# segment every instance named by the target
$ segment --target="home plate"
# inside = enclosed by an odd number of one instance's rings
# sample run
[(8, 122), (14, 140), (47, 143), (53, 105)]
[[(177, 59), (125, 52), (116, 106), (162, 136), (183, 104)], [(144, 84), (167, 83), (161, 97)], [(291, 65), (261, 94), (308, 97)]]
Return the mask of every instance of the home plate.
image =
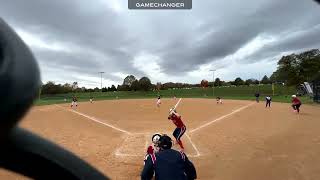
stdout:
[[(114, 154), (117, 156), (129, 157), (127, 156), (136, 157), (144, 157), (146, 153), (147, 147), (152, 144), (151, 139), (152, 135), (150, 133), (140, 134), (136, 133), (138, 134), (132, 134), (127, 136), (123, 142), (117, 149)], [(196, 146), (192, 141), (190, 137), (186, 134), (181, 139), (185, 148), (184, 152), (186, 153), (188, 157), (196, 157), (200, 156), (200, 154)], [(172, 148), (173, 149), (180, 151), (181, 149), (179, 145), (178, 144), (174, 144)], [(170, 138), (174, 139), (173, 137)]]
[(147, 146), (146, 135), (142, 134), (136, 134), (132, 135), (128, 135), (125, 139), (123, 143), (118, 148), (115, 152), (115, 155), (120, 156), (138, 156), (143, 157), (145, 154)]

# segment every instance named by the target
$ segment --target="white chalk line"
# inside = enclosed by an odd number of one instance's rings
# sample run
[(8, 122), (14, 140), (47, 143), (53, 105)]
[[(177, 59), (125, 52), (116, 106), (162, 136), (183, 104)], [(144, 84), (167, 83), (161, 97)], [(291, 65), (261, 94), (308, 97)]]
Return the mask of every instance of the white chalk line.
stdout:
[[(115, 156), (126, 157), (143, 157), (144, 153), (143, 155), (144, 152), (140, 152), (143, 154), (134, 154), (124, 153), (120, 150), (123, 145), (123, 143), (125, 143), (130, 136), (137, 135), (144, 135), (146, 139), (145, 140), (145, 149), (144, 149), (145, 151), (148, 146), (147, 136), (153, 133), (133, 133), (129, 135), (123, 140), (123, 141), (119, 147), (114, 151)], [(201, 154), (198, 149), (196, 145), (195, 145), (191, 139), (191, 137), (187, 134), (185, 134), (187, 138), (192, 146), (192, 147), (196, 153), (194, 154), (189, 154), (188, 157), (197, 157), (201, 156)], [(169, 134), (168, 132), (167, 134)]]
[(247, 105), (237, 109), (233, 111), (232, 112), (222, 116), (213, 120), (198, 127), (189, 131), (191, 133), (193, 133), (201, 129), (210, 125), (215, 122), (219, 121), (228, 117), (245, 109), (253, 105), (254, 104), (256, 103), (254, 102), (252, 103), (251, 103)]
[(148, 142), (147, 138), (148, 138), (146, 134), (145, 136), (145, 149), (149, 148), (148, 147)]
[(134, 154), (122, 153), (121, 150), (120, 150), (123, 145), (123, 143), (127, 142), (126, 141), (130, 136), (128, 135), (123, 141), (119, 147), (114, 151), (114, 153), (116, 156), (125, 157), (142, 157), (142, 155), (140, 154)]
[(56, 106), (63, 109), (74, 113), (84, 117), (95, 122), (111, 128), (116, 130), (127, 134), (131, 134), (131, 133), (127, 131), (116, 127), (112, 125), (101, 121), (96, 118), (85, 114), (74, 110), (72, 109), (66, 109), (63, 107), (59, 105), (54, 104), (56, 105), (54, 106)]
[(187, 155), (190, 157), (197, 157), (201, 156), (201, 155), (198, 149), (191, 139), (189, 135), (186, 133), (185, 134), (186, 136), (189, 140), (192, 146), (196, 152), (196, 155)]

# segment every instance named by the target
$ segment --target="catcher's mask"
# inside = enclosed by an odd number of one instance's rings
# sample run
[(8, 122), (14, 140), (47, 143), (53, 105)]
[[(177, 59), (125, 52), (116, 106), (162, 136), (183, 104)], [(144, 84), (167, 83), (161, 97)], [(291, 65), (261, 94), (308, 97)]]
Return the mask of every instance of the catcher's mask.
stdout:
[(158, 146), (159, 145), (159, 141), (161, 137), (161, 134), (157, 133), (152, 136), (152, 141), (154, 145)]

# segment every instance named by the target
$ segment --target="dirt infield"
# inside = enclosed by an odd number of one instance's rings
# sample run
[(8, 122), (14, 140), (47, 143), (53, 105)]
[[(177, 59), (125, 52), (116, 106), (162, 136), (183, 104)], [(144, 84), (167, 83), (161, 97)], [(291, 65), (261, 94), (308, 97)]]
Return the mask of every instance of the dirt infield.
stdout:
[[(217, 105), (214, 100), (204, 99), (182, 99), (178, 109), (187, 127), (187, 132), (182, 139), (186, 147), (186, 152), (197, 168), (199, 179), (233, 180), (238, 179), (252, 180), (289, 179), (320, 179), (320, 108), (315, 106), (303, 105), (301, 114), (294, 114), (290, 108), (289, 104), (273, 103), (271, 108), (265, 108), (263, 103), (257, 103), (250, 101), (225, 100), (223, 105)], [(73, 152), (90, 163), (113, 179), (140, 179), (139, 175), (142, 168), (146, 147), (150, 142), (152, 133), (158, 132), (171, 134), (175, 127), (167, 118), (169, 108), (175, 105), (178, 100), (168, 99), (162, 99), (162, 104), (160, 108), (156, 108), (156, 100), (148, 100), (129, 100), (99, 101), (92, 104), (88, 102), (79, 103), (79, 107), (71, 109), (69, 104), (34, 107), (23, 120), (20, 126), (30, 130), (56, 143)], [(0, 179), (23, 179), (25, 178), (2, 170), (0, 174)]]

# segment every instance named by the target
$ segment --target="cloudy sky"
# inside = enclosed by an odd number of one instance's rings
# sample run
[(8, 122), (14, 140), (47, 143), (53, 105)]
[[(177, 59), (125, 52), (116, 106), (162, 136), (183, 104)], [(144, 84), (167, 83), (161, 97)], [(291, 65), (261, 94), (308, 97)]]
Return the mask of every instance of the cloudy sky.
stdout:
[(159, 82), (179, 82), (198, 83), (203, 79), (212, 80), (210, 69), (216, 69), (215, 76), (225, 80), (233, 80), (237, 77), (248, 78), (260, 78), (265, 74), (270, 75), (276, 68), (277, 61), (282, 55), (314, 48), (320, 48), (320, 6), (311, 0), (193, 0), (193, 10), (127, 10), (127, 0), (26, 0), (0, 0), (0, 16), (12, 26), (30, 47), (39, 61), (43, 82), (51, 80), (60, 83), (77, 81), (80, 86), (93, 87), (100, 87), (99, 71), (105, 71), (103, 82), (104, 86), (121, 84), (125, 75), (132, 74), (139, 78), (147, 75), (153, 83)]

